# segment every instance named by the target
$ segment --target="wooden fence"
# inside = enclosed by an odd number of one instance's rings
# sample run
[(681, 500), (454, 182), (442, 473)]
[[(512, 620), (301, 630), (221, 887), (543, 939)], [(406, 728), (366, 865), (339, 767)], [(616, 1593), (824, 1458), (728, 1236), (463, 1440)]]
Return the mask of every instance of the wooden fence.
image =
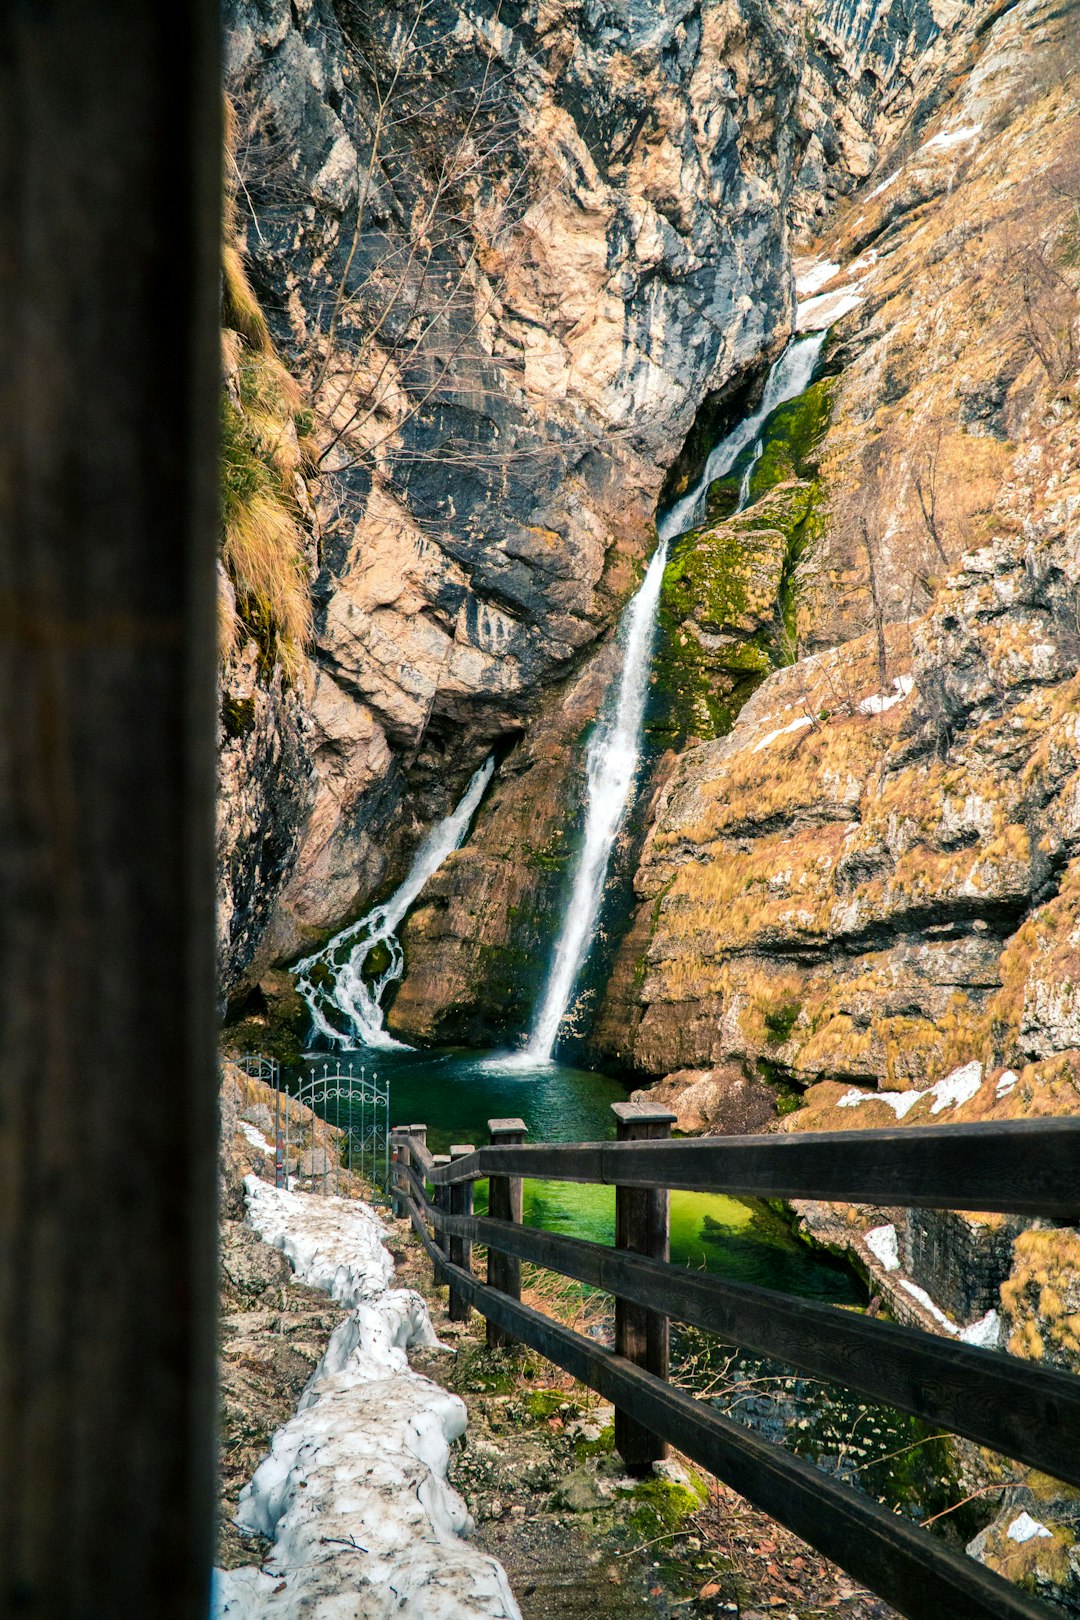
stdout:
[[(669, 1189), (1028, 1214), (1075, 1222), (1080, 1214), (1080, 1119), (760, 1137), (670, 1140), (673, 1115), (651, 1107), (616, 1103), (617, 1141), (597, 1144), (527, 1144), (522, 1120), (489, 1120), (490, 1146), (454, 1146), (448, 1159), (428, 1153), (425, 1126), (398, 1127), (393, 1134), (395, 1212), (408, 1217), (450, 1293), (451, 1316), (462, 1321), (474, 1307), (487, 1318), (489, 1344), (525, 1343), (615, 1404), (617, 1448), (631, 1473), (645, 1472), (674, 1445), (914, 1620), (1043, 1620), (1054, 1611), (927, 1531), (667, 1382), (669, 1319), (694, 1325), (732, 1343), (904, 1410), (1075, 1486), (1080, 1486), (1080, 1378), (999, 1353), (668, 1263)], [(547, 1233), (521, 1224), (523, 1177), (615, 1185), (616, 1247)], [(607, 1349), (520, 1302), (520, 1269), (525, 1260), (615, 1295), (615, 1349)], [(473, 1185), (489, 1178), (489, 1216), (473, 1215)], [(472, 1244), (487, 1248), (487, 1282), (472, 1271)]]

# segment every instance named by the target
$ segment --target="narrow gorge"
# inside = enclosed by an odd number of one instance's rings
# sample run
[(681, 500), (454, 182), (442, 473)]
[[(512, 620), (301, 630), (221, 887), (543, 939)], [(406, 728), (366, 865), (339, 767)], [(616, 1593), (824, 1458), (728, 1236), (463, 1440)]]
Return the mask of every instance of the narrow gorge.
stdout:
[[(671, 1108), (685, 1134), (792, 1133), (1080, 1114), (1080, 7), (1078, 0), (528, 0), (400, 0), (226, 0), (218, 954), (225, 1051), (271, 1055), (298, 1076), (311, 1055), (354, 1054), (389, 1083), (393, 1117), (427, 1122), (432, 1150), (484, 1139), (488, 1118), (523, 1118), (535, 1141), (595, 1141), (613, 1134), (610, 1104), (637, 1095)], [(1080, 1368), (1080, 1237), (1071, 1225), (965, 1211), (759, 1203), (715, 1193), (672, 1194), (672, 1259), (1077, 1372)], [(913, 1473), (892, 1458), (934, 1437), (892, 1427), (880, 1416), (881, 1487), (927, 1520), (967, 1509), (944, 1533), (1066, 1614), (1080, 1614), (1080, 1497), (965, 1441)], [(610, 1243), (613, 1189), (526, 1181), (527, 1223)], [(827, 1468), (849, 1412), (833, 1391), (802, 1391), (747, 1420), (797, 1435)]]

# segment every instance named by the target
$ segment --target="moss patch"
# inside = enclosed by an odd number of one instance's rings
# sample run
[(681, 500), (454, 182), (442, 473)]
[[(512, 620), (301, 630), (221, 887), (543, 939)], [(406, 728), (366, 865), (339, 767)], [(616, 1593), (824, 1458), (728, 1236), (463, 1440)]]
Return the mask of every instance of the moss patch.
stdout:
[(677, 746), (690, 738), (708, 740), (727, 733), (746, 700), (770, 671), (793, 660), (796, 623), (795, 566), (820, 533), (822, 491), (817, 476), (817, 451), (829, 422), (838, 379), (829, 376), (771, 414), (761, 430), (762, 453), (750, 477), (748, 507), (736, 512), (741, 483), (754, 454), (748, 446), (727, 474), (708, 487), (706, 524), (677, 540), (663, 578), (649, 730), (658, 746)]

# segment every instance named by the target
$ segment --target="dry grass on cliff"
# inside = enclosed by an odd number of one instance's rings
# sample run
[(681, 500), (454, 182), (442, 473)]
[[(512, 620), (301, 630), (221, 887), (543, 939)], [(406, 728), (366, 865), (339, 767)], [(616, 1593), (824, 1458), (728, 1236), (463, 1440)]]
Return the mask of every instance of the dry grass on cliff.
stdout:
[[(223, 223), (221, 324), (223, 381), (220, 476), (223, 566), (231, 589), (219, 591), (219, 643), (226, 662), (248, 636), (258, 642), (265, 664), (279, 663), (289, 680), (301, 678), (312, 630), (312, 611), (300, 500), (302, 449), (298, 428), (304, 425), (301, 391), (274, 351), (267, 324), (244, 266), (234, 194), (227, 184)], [(227, 159), (232, 157), (233, 119), (227, 115)]]

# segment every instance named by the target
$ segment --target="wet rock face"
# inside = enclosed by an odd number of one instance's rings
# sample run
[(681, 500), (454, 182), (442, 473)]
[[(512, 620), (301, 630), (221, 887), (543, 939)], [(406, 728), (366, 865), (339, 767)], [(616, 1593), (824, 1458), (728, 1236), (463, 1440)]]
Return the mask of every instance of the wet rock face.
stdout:
[(291, 873), (314, 795), (309, 728), (301, 695), (284, 684), (280, 668), (268, 680), (260, 674), (258, 648), (250, 642), (228, 671), (219, 699), (218, 804), (217, 851), (218, 877), (217, 931), (220, 991), (225, 998), (233, 994), (263, 950), (275, 896)]
[(567, 3), (502, 9), (474, 0), (398, 10), (330, 1), (230, 0), (226, 7), (228, 87), (236, 105), (248, 263), (280, 350), (310, 396), (320, 470), (314, 754), (317, 794), (291, 880), (270, 923), (260, 961), (285, 957), (358, 910), (423, 825), (442, 812), (494, 739), (516, 733), (613, 621), (653, 543), (652, 515), (660, 485), (707, 391), (721, 390), (783, 331), (791, 313), (785, 210), (796, 140), (793, 113), (801, 39), (785, 0), (627, 7), (595, 17)]

